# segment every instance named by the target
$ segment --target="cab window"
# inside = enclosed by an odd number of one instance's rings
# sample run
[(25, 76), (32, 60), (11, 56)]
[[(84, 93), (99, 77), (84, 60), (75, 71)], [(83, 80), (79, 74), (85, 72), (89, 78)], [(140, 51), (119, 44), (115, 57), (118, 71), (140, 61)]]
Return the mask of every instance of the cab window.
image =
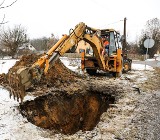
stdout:
[(109, 56), (113, 54), (114, 52), (115, 54), (117, 49), (116, 48), (116, 44), (115, 46), (116, 42), (115, 44), (114, 32), (110, 32), (110, 39), (109, 52)]

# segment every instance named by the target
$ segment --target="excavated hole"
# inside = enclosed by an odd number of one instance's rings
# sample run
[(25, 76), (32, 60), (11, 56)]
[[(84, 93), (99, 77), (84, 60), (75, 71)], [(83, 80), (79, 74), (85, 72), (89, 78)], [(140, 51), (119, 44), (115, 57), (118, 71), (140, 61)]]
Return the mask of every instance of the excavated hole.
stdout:
[(71, 95), (64, 93), (51, 93), (44, 96), (37, 97), (36, 99), (32, 101), (28, 101), (20, 105), (20, 110), (23, 116), (25, 116), (28, 120), (30, 122), (39, 127), (49, 129), (53, 129), (65, 134), (73, 134), (79, 130), (86, 131), (92, 130), (97, 124), (99, 122), (101, 114), (106, 111), (109, 107), (109, 104), (113, 104), (115, 100), (114, 97), (100, 93), (94, 93), (90, 91), (91, 92), (83, 93), (84, 94), (76, 93)]

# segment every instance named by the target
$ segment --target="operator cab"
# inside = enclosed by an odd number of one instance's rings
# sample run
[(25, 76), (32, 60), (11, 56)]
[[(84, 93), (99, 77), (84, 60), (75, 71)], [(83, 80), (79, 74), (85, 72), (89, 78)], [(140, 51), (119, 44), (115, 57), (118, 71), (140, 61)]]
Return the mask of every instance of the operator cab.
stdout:
[(105, 37), (108, 42), (109, 40), (109, 47), (108, 56), (109, 56), (113, 55), (117, 53), (117, 49), (119, 48), (123, 48), (122, 47), (120, 40), (120, 34), (114, 30), (112, 29), (104, 29), (106, 30), (101, 30), (101, 35), (103, 39)]

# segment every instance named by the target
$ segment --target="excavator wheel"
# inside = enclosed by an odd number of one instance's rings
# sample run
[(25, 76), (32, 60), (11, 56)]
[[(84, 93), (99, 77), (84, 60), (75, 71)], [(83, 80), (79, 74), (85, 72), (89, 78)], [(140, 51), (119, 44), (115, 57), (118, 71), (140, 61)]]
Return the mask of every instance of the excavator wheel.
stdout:
[(96, 74), (97, 70), (98, 69), (86, 69), (86, 72), (90, 75), (92, 76)]
[(131, 71), (131, 62), (126, 60), (123, 62), (123, 73), (125, 73), (129, 71), (130, 69)]
[(129, 71), (129, 63), (128, 62), (124, 62), (123, 67), (123, 72), (125, 73)]

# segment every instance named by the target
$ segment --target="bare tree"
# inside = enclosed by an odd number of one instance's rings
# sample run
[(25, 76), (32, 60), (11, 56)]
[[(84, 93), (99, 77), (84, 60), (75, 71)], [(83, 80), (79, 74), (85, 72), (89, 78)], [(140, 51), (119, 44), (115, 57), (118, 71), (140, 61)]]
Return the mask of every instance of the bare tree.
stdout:
[(34, 46), (37, 51), (42, 51), (43, 49), (43, 51), (46, 50), (47, 50), (47, 46), (48, 38), (44, 37), (40, 38), (38, 38), (30, 40), (30, 43)]
[(58, 38), (53, 35), (55, 34), (51, 34), (51, 37), (47, 38), (48, 37), (36, 38), (38, 39), (33, 39), (29, 42), (36, 48), (36, 50), (40, 51), (44, 50), (42, 51), (46, 51), (50, 49), (58, 40)]
[(51, 37), (49, 37), (47, 44), (47, 49), (51, 48), (52, 46), (58, 42), (58, 38), (56, 37), (55, 36), (52, 32)]
[(3, 30), (1, 34), (0, 35), (1, 45), (7, 48), (8, 48), (9, 52), (9, 55), (13, 56), (11, 57), (13, 58), (17, 51), (17, 48), (21, 46), (23, 44), (28, 42), (28, 41), (25, 28), (21, 27), (21, 25), (17, 25), (19, 26), (16, 26), (12, 29), (8, 28), (8, 30)]
[[(6, 0), (4, 0), (0, 3), (0, 9), (8, 8), (8, 7), (11, 7), (11, 6), (18, 1), (16, 0), (11, 3), (9, 5), (5, 5), (5, 2)], [(0, 22), (0, 25), (7, 23), (8, 21), (5, 21), (5, 13), (1, 22)], [(5, 5), (5, 6), (4, 5)]]
[(154, 18), (149, 20), (146, 22), (146, 27), (142, 32), (142, 33), (139, 45), (140, 45), (141, 50), (144, 54), (146, 51), (146, 47), (145, 49), (143, 43), (145, 39), (150, 38), (151, 38), (155, 41), (155, 45), (151, 48), (149, 49), (149, 53), (150, 57), (153, 57), (155, 53), (159, 50), (160, 50), (160, 21), (158, 18)]

